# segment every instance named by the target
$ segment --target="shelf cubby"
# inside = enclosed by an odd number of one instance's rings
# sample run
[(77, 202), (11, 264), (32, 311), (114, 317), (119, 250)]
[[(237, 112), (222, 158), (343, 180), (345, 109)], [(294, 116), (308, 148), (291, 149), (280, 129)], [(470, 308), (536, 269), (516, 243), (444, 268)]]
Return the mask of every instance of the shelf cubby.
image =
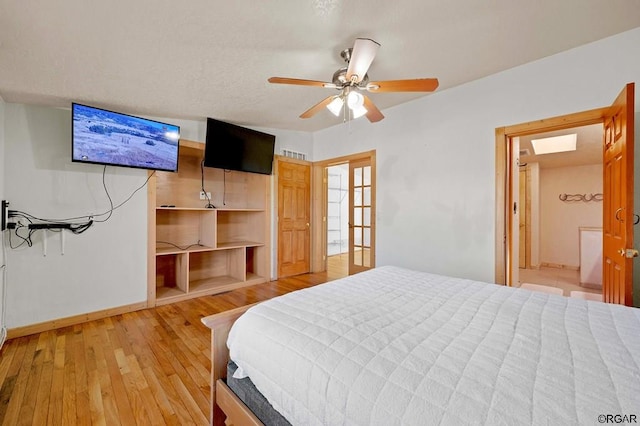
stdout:
[(157, 297), (172, 297), (184, 295), (188, 292), (188, 283), (187, 279), (189, 264), (189, 259), (187, 254), (182, 253), (178, 254), (167, 254), (156, 257), (156, 267), (155, 282)]
[(249, 245), (264, 244), (263, 238), (265, 233), (264, 230), (265, 225), (264, 220), (265, 213), (264, 210), (254, 210), (248, 209), (242, 210), (237, 209), (233, 210), (218, 210), (217, 225), (217, 246), (233, 246), (234, 244)]
[(208, 209), (161, 208), (156, 210), (156, 240), (157, 248), (161, 249), (168, 248), (174, 248), (178, 249), (182, 247), (184, 251), (189, 251), (190, 248), (206, 247), (215, 248), (216, 220), (216, 212)]
[(246, 246), (245, 265), (246, 281), (263, 279), (264, 277), (268, 275), (268, 271), (265, 268), (265, 266), (260, 260), (266, 255), (264, 246)]

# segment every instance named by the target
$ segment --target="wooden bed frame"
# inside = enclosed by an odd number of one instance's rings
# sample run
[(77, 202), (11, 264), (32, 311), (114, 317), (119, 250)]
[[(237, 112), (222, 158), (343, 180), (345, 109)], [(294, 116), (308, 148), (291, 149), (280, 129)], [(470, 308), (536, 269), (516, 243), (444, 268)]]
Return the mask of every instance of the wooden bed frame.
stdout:
[(263, 426), (263, 424), (226, 384), (227, 364), (229, 360), (229, 352), (226, 344), (229, 332), (234, 322), (247, 310), (256, 304), (252, 304), (202, 318), (202, 323), (211, 329), (211, 383), (210, 412), (210, 424), (215, 426), (230, 425), (242, 426), (246, 425), (257, 426)]

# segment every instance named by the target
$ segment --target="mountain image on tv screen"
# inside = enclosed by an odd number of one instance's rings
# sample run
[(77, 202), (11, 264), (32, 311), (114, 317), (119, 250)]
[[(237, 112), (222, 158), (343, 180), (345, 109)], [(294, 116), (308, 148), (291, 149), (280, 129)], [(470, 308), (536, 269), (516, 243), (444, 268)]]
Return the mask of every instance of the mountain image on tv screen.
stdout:
[(72, 112), (73, 120), (72, 134), (74, 139), (72, 161), (122, 166), (167, 171), (177, 171), (180, 126), (164, 123), (74, 103)]

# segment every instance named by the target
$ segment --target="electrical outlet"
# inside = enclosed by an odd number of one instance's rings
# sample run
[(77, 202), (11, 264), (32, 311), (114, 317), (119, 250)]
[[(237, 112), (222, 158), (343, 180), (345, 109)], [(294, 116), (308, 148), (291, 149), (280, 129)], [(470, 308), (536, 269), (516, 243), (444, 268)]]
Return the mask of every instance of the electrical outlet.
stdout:
[(9, 202), (5, 200), (1, 200), (1, 219), (0, 230), (3, 231), (7, 228), (8, 220), (8, 212)]
[(211, 200), (211, 192), (206, 192), (206, 195), (204, 191), (201, 191), (199, 195), (201, 201), (202, 200)]

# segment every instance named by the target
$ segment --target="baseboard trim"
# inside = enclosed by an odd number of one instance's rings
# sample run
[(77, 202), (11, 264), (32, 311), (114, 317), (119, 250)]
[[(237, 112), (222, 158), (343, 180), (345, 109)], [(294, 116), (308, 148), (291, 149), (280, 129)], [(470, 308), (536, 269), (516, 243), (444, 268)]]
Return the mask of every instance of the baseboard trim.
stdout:
[(544, 267), (569, 270), (579, 271), (579, 266), (567, 265), (552, 263), (542, 262), (540, 266)]
[(103, 310), (44, 322), (25, 326), (8, 329), (6, 336), (7, 340), (52, 330), (105, 318), (116, 315), (142, 310), (147, 308), (147, 301)]

